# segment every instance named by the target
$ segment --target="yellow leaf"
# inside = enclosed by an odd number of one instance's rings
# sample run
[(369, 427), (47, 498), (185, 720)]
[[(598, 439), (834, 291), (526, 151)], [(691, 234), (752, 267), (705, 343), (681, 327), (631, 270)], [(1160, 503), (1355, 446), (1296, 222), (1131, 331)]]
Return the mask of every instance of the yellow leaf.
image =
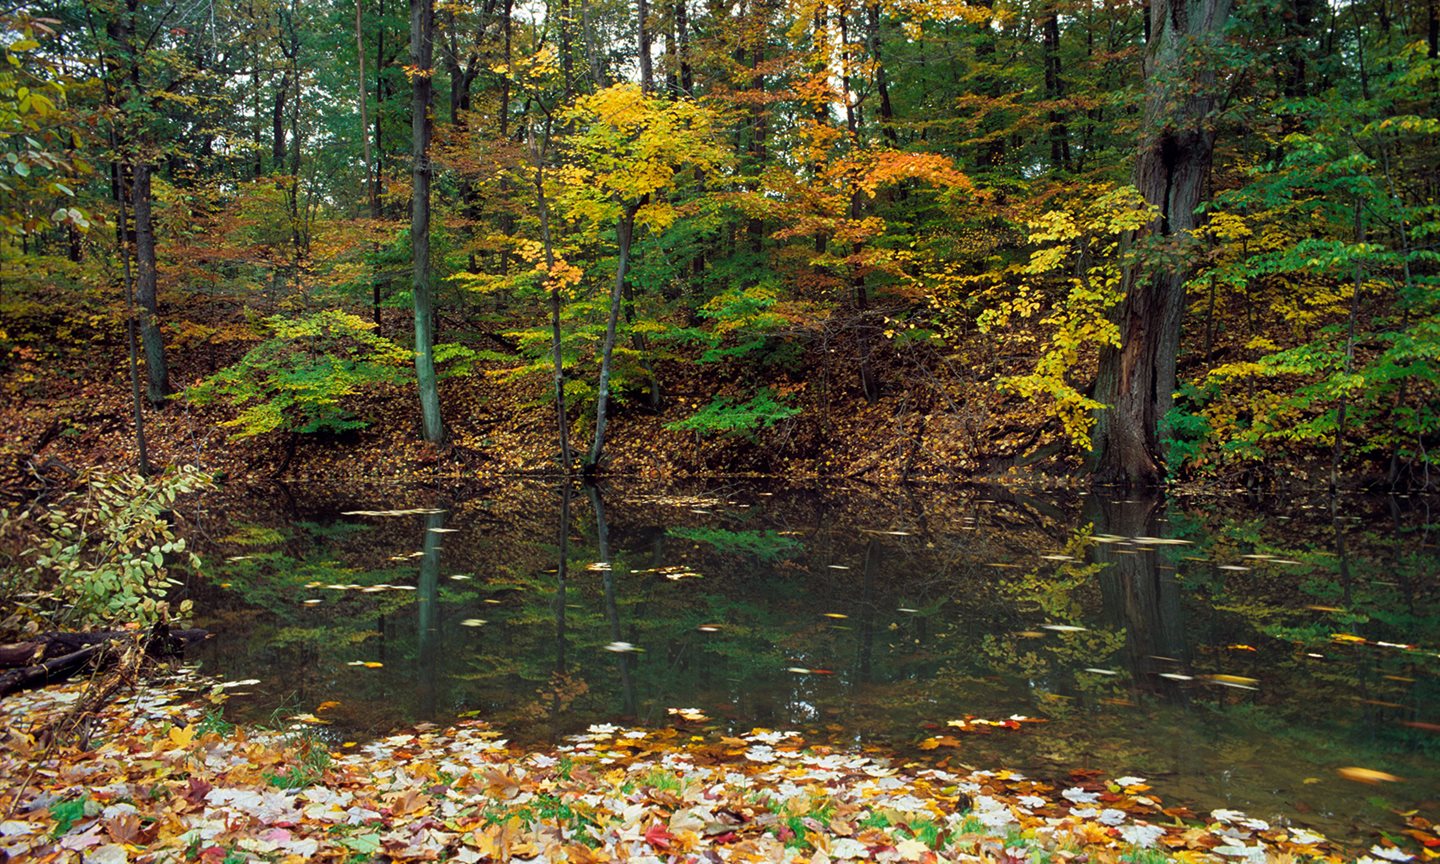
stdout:
[(188, 726), (178, 727), (173, 726), (169, 729), (168, 736), (172, 745), (177, 748), (184, 748), (189, 746), (195, 737), (195, 726), (186, 725)]

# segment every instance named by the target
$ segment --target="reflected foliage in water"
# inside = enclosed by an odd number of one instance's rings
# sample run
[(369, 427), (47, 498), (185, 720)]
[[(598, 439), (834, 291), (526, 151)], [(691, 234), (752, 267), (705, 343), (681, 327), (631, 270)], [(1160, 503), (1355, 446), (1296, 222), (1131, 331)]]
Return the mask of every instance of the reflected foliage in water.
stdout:
[[(409, 723), (475, 715), (502, 725), (520, 740), (551, 740), (597, 722), (688, 723), (694, 728), (795, 727), (811, 736), (929, 750), (927, 758), (1006, 766), (1060, 778), (1073, 769), (1097, 768), (1151, 777), (1161, 792), (1209, 807), (1238, 807), (1265, 817), (1286, 812), (1338, 836), (1361, 837), (1437, 791), (1440, 623), (1436, 552), (1426, 502), (1390, 499), (1252, 509), (1234, 502), (994, 497), (973, 490), (736, 488), (683, 491), (622, 487), (576, 490), (517, 485), (444, 498), (423, 490), (262, 490), (208, 503), (210, 579), (192, 590), (218, 636), (201, 659), (218, 674), (266, 682), (228, 709), (238, 719), (263, 719), (284, 706), (306, 712), (325, 702), (337, 737), (353, 739)], [(1403, 783), (1367, 788), (1338, 778), (1347, 765), (1401, 775)], [(950, 721), (1018, 715), (1047, 720), (1015, 730)], [(673, 708), (698, 708), (709, 721), (678, 720)]]

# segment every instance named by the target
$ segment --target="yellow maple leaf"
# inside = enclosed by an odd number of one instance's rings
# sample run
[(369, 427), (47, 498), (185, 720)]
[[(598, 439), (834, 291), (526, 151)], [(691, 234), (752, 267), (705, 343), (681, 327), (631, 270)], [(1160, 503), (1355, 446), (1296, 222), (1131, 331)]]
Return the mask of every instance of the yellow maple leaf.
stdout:
[(184, 748), (189, 746), (194, 739), (196, 730), (194, 726), (188, 725), (181, 727), (172, 726), (168, 732), (168, 737), (171, 744), (177, 748)]

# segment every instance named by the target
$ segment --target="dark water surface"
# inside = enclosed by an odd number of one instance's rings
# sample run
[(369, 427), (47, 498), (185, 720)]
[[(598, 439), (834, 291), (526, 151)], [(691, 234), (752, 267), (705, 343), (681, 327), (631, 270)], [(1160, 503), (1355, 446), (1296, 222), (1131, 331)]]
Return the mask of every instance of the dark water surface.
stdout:
[[(765, 726), (803, 729), (812, 740), (873, 743), (978, 767), (1008, 767), (1059, 780), (1076, 768), (1146, 777), (1167, 800), (1291, 820), (1356, 843), (1405, 827), (1397, 811), (1435, 813), (1440, 773), (1440, 552), (1428, 500), (1402, 498), (1254, 504), (1242, 498), (1191, 500), (1044, 498), (959, 489), (808, 488), (714, 483), (682, 489), (619, 484), (588, 492), (520, 484), (463, 494), (415, 488), (266, 487), (209, 500), (200, 520), (209, 575), (189, 588), (205, 625), (219, 634), (198, 656), (207, 670), (234, 680), (260, 679), (226, 706), (229, 719), (264, 722), (291, 712), (319, 713), (338, 742), (363, 739), (405, 724), (473, 716), (492, 721), (520, 741), (542, 743), (602, 722), (730, 730)], [(1000, 721), (1014, 714), (1047, 721), (983, 734), (946, 724), (969, 717)], [(1404, 778), (1371, 785), (1345, 779), (1338, 770), (1359, 767)], [(684, 721), (670, 709), (698, 709), (708, 719)]]

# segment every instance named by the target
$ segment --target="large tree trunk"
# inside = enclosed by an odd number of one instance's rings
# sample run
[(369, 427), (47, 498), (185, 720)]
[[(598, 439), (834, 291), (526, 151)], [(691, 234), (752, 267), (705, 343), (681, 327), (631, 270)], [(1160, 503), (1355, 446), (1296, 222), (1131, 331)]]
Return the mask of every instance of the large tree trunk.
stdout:
[(433, 0), (410, 0), (410, 66), (417, 71), (413, 78), (412, 115), (412, 145), (413, 161), (411, 238), (412, 242), (415, 346), (415, 362), (422, 415), (423, 438), (431, 443), (440, 444), (444, 439), (433, 353), (434, 337), (433, 291), (430, 256), (431, 181), (433, 172), (429, 151), (432, 128), (431, 112), (433, 97), (432, 73), (434, 16)]
[[(1134, 171), (1134, 184), (1159, 213), (1147, 230), (1150, 241), (1172, 246), (1185, 242), (1197, 223), (1196, 214), (1213, 155), (1214, 74), (1198, 53), (1219, 43), (1230, 11), (1230, 0), (1151, 0), (1149, 35), (1145, 65), (1146, 91), (1143, 142)], [(1172, 406), (1184, 303), (1184, 284), (1190, 273), (1183, 254), (1165, 256), (1165, 263), (1128, 273), (1118, 319), (1121, 347), (1102, 349), (1095, 393), (1098, 400), (1109, 407), (1099, 410), (1095, 430), (1092, 468), (1097, 482), (1130, 486), (1158, 486), (1165, 473), (1162, 421)]]

